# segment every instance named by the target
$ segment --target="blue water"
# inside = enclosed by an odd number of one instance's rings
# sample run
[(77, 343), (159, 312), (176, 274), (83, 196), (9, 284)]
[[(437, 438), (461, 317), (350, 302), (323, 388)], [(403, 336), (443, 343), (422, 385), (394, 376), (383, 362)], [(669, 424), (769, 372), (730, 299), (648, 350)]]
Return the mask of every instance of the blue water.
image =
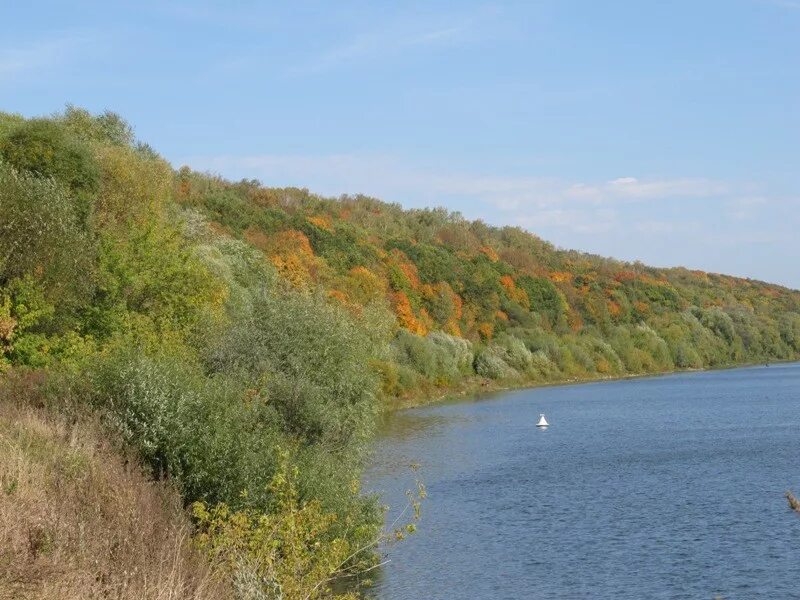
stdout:
[[(760, 367), (517, 391), (482, 399), (407, 410), (391, 415), (385, 424), (367, 480), (367, 489), (380, 490), (395, 515), (414, 480), (407, 464), (418, 461), (428, 491), (417, 533), (386, 550), (389, 563), (376, 578), (375, 597), (390, 599), (465, 598), (595, 599), (800, 598), (800, 515), (789, 511), (783, 494), (789, 488), (800, 494), (800, 364)], [(543, 432), (534, 426), (541, 411), (552, 426)]]

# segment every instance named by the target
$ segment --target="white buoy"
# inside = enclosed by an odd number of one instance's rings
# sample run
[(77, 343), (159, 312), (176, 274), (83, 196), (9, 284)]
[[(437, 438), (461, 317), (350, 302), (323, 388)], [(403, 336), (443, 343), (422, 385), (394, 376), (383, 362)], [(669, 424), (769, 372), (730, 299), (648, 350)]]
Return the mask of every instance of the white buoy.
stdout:
[(538, 422), (536, 426), (541, 428), (545, 428), (549, 425), (545, 418), (545, 414), (540, 414), (540, 417)]

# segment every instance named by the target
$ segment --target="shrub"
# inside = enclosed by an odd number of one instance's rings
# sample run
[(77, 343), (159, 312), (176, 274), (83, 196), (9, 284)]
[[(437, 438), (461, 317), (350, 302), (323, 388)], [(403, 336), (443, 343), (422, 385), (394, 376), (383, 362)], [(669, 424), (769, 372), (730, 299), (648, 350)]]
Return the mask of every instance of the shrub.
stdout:
[(495, 339), (494, 345), (497, 349), (498, 356), (501, 356), (506, 364), (519, 373), (526, 373), (531, 369), (533, 362), (533, 358), (532, 354), (525, 345), (523, 341), (511, 335), (502, 334)]
[(520, 376), (514, 369), (505, 362), (504, 358), (505, 352), (497, 346), (492, 346), (494, 345), (481, 348), (476, 352), (474, 363), (475, 372), (482, 377), (490, 379), (507, 379)]
[(87, 145), (67, 133), (64, 127), (54, 121), (47, 119), (32, 119), (17, 125), (4, 139), (0, 139), (0, 157), (16, 169), (46, 178), (51, 178), (63, 184), (81, 203), (81, 215), (84, 219), (89, 215), (92, 195), (96, 192), (99, 186), (99, 171)]
[(0, 161), (0, 286), (6, 285), (14, 279), (29, 276), (34, 278), (44, 286), (48, 300), (71, 307), (91, 289), (95, 247), (91, 236), (82, 225), (73, 200), (59, 183), (19, 171)]
[(398, 363), (412, 369), (424, 377), (429, 381), (438, 385), (452, 383), (471, 371), (473, 356), (470, 342), (454, 337), (442, 332), (434, 332), (424, 337), (416, 335), (404, 329), (400, 329), (392, 343), (393, 358)]

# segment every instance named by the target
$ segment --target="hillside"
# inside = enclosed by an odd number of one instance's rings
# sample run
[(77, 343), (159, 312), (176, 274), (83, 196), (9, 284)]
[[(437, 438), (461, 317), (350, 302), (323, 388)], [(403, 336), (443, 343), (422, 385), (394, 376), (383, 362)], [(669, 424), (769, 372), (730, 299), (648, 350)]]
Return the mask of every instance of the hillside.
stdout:
[[(330, 596), (336, 580), (347, 579), (356, 594), (376, 564), (384, 513), (376, 499), (360, 494), (358, 481), (382, 410), (463, 390), (617, 376), (800, 358), (800, 292), (765, 283), (682, 269), (658, 269), (558, 249), (521, 229), (488, 227), (440, 209), (410, 211), (366, 197), (323, 198), (301, 189), (268, 188), (254, 181), (232, 182), (168, 164), (117, 115), (72, 108), (41, 120), (0, 113), (0, 381), (44, 381), (30, 416), (16, 422), (17, 406), (27, 406), (18, 387), (6, 386), (0, 401), (0, 441), (10, 448), (39, 428), (54, 456), (66, 444), (73, 411), (97, 416), (87, 436), (118, 440), (119, 449), (137, 457), (149, 479), (168, 481), (192, 516), (194, 546), (209, 560), (194, 571), (212, 570), (232, 586), (234, 597), (318, 598)], [(24, 495), (4, 479), (3, 513), (27, 512), (30, 497), (60, 507), (62, 487), (49, 484), (41, 469), (62, 467), (48, 457)], [(48, 545), (66, 555), (76, 523), (48, 531)], [(393, 538), (413, 530), (424, 489), (410, 495), (411, 519)], [(103, 562), (86, 559), (86, 570), (101, 578)], [(130, 511), (144, 510), (153, 492), (144, 491), (144, 501), (132, 500)], [(138, 466), (131, 487), (146, 487)], [(183, 515), (162, 517), (178, 529)], [(91, 455), (74, 468), (94, 469)], [(90, 545), (99, 556), (105, 545)]]
[(469, 376), (522, 383), (638, 374), (797, 358), (800, 347), (800, 292), (763, 282), (678, 268), (661, 269), (560, 249), (519, 228), (488, 226), (442, 209), (408, 210), (364, 196), (323, 198), (301, 189), (267, 188), (254, 181), (230, 182), (182, 168), (178, 173), (176, 201), (202, 213), (216, 232), (243, 240), (262, 251), (277, 271), (299, 289), (323, 288), (329, 297), (355, 313), (374, 303), (387, 305), (399, 328), (381, 367), (388, 396), (413, 394), (421, 384), (448, 387)]

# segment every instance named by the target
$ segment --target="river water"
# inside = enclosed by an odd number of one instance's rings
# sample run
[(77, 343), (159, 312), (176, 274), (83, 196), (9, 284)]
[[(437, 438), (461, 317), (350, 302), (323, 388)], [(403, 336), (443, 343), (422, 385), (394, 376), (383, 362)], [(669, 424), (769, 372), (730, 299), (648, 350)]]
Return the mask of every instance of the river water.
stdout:
[[(376, 578), (374, 595), (386, 599), (528, 598), (532, 599), (657, 598), (800, 598), (800, 515), (789, 511), (783, 494), (789, 488), (800, 494), (800, 364), (796, 363), (608, 382), (532, 389), (397, 412), (386, 419), (367, 478), (367, 489), (380, 490), (393, 518), (404, 504), (404, 491), (414, 486), (409, 463), (421, 463), (419, 474), (428, 491), (417, 533), (386, 550), (389, 563)], [(551, 425), (546, 431), (534, 427), (539, 413), (545, 413)]]

